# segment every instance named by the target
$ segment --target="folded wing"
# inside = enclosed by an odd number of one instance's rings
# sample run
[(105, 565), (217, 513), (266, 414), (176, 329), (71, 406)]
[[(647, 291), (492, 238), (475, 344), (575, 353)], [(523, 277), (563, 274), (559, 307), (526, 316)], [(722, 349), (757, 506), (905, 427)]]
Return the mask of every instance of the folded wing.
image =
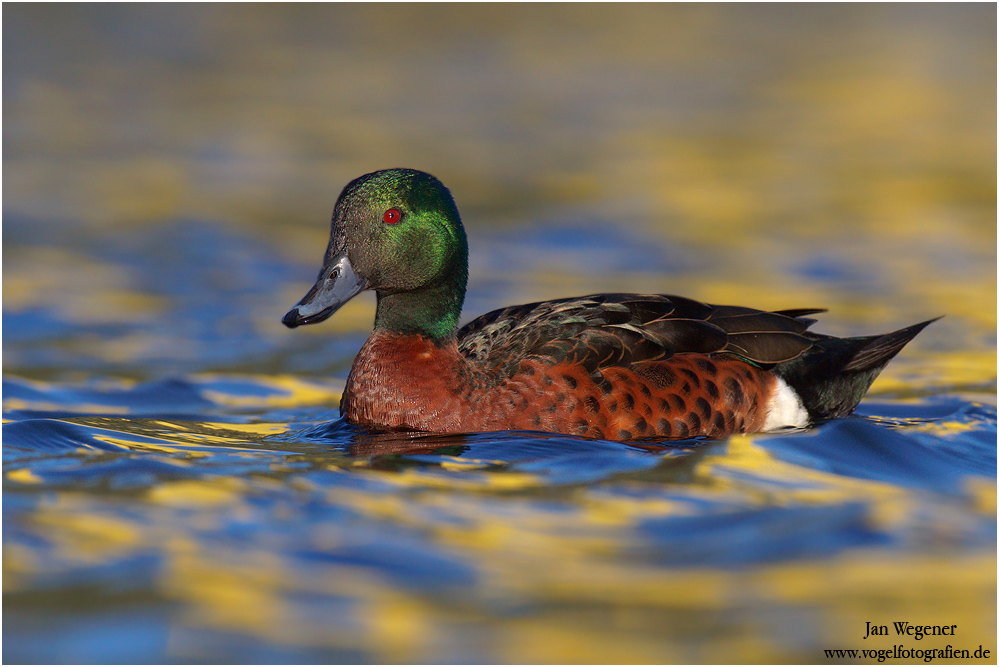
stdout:
[(764, 367), (795, 359), (823, 337), (806, 331), (815, 321), (804, 316), (823, 311), (819, 309), (801, 309), (770, 312), (735, 306), (717, 306), (670, 295), (598, 294), (588, 296), (514, 306), (488, 313), (465, 325), (458, 332), (459, 349), (465, 356), (491, 370), (513, 372), (522, 360), (530, 358), (547, 360), (551, 364), (568, 361), (582, 365), (591, 372), (608, 367), (666, 359), (677, 353), (731, 353)]

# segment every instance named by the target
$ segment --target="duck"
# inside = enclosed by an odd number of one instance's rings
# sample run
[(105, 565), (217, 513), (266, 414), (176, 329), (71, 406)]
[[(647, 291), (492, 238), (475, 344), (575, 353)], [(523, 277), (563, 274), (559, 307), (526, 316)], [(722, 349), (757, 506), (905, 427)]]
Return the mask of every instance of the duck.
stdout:
[(536, 431), (618, 441), (644, 440), (719, 439), (740, 433), (764, 433), (803, 428), (851, 413), (887, 363), (933, 319), (882, 335), (841, 338), (808, 331), (821, 307), (768, 311), (739, 306), (715, 305), (668, 294), (604, 293), (511, 306), (490, 312), (459, 326), (468, 280), (468, 241), (454, 198), (440, 180), (420, 170), (395, 168), (366, 173), (345, 185), (333, 208), (330, 238), (316, 283), (281, 320), (289, 328), (322, 322), (360, 292), (373, 289), (378, 297), (373, 329), (353, 361), (340, 404), (340, 416), (359, 427), (376, 431), (417, 431), (452, 434), (499, 431)]

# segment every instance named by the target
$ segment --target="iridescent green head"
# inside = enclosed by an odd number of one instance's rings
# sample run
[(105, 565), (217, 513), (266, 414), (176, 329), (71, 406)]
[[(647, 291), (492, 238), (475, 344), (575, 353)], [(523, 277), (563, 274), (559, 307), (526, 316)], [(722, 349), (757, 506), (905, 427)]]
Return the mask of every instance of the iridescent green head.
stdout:
[(407, 334), (422, 334), (439, 341), (454, 335), (465, 295), (468, 259), (467, 241), (457, 208), (447, 188), (432, 175), (411, 169), (391, 169), (366, 174), (349, 183), (341, 193), (334, 208), (330, 241), (317, 282), (304, 298), (282, 320), (289, 327), (323, 321), (363, 289), (374, 289), (379, 299), (374, 328)]

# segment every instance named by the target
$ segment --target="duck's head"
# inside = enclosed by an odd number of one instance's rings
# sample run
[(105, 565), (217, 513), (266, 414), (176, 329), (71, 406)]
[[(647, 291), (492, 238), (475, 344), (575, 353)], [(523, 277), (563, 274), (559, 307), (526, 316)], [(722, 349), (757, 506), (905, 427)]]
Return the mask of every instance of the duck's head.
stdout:
[(424, 172), (408, 169), (388, 169), (367, 174), (350, 182), (341, 193), (334, 207), (330, 240), (316, 284), (282, 320), (289, 328), (323, 321), (354, 296), (366, 289), (376, 290), (378, 297), (375, 327), (406, 334), (421, 334), (436, 339), (448, 338), (456, 330), (467, 282), (467, 241), (457, 208), (449, 191), (438, 179)]

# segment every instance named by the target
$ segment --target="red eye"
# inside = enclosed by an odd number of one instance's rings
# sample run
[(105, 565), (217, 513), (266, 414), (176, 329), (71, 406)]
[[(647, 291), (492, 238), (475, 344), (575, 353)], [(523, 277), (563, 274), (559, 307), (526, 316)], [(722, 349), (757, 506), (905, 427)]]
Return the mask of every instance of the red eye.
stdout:
[(383, 221), (387, 224), (394, 224), (398, 223), (401, 219), (401, 214), (399, 210), (393, 208), (386, 211), (383, 216)]

